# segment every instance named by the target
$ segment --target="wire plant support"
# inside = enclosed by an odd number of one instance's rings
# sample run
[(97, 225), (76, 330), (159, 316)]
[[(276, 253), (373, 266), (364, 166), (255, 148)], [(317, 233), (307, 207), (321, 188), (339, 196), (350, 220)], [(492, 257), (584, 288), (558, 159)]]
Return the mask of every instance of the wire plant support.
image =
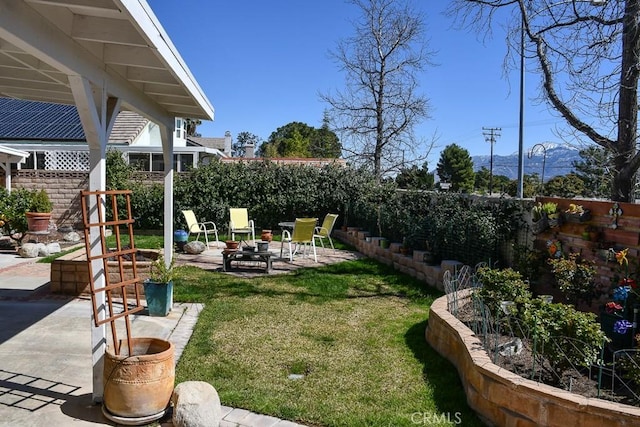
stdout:
[[(129, 354), (133, 354), (133, 348), (130, 316), (144, 310), (138, 285), (142, 281), (138, 276), (136, 266), (136, 250), (134, 242), (133, 229), (134, 221), (131, 208), (131, 190), (108, 190), (106, 191), (81, 191), (81, 200), (83, 224), (94, 322), (96, 327), (108, 323), (110, 324), (114, 353), (120, 356), (121, 350), (115, 321), (124, 317), (127, 343)], [(115, 236), (116, 248), (107, 248), (105, 231), (107, 227), (111, 228)], [(106, 316), (100, 320), (99, 294), (104, 293), (106, 304)], [(132, 278), (125, 278), (124, 262), (132, 264)], [(117, 274), (109, 273), (109, 262), (117, 264)], [(122, 236), (130, 238), (127, 246), (122, 246)], [(103, 263), (100, 270), (96, 271), (96, 261)], [(104, 275), (104, 287), (97, 279)], [(119, 206), (126, 205), (125, 212), (119, 211)], [(92, 236), (99, 236), (99, 242), (92, 240)], [(122, 308), (115, 309), (121, 299)], [(125, 229), (125, 233), (121, 233), (121, 227)]]

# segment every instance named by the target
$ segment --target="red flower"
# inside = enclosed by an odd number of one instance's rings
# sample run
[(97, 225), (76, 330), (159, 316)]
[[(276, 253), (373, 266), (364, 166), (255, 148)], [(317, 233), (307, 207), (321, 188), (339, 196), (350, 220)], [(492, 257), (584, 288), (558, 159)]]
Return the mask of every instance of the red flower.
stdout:
[(623, 309), (623, 307), (619, 304), (615, 302), (609, 302), (605, 304), (605, 309), (607, 313), (612, 314)]
[(624, 278), (619, 281), (620, 285), (627, 285), (631, 287), (632, 289), (636, 289), (637, 288), (637, 284), (635, 280), (631, 278)]

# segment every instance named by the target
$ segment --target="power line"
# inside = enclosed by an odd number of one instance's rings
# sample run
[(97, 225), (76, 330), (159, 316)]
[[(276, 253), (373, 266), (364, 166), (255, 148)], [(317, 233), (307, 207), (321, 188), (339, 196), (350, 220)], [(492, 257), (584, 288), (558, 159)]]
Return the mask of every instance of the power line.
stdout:
[(489, 142), (491, 147), (490, 150), (490, 167), (489, 190), (489, 194), (492, 195), (493, 179), (493, 148), (494, 144), (497, 140), (500, 135), (501, 128), (487, 128), (483, 127), (483, 134), (485, 138), (485, 141)]

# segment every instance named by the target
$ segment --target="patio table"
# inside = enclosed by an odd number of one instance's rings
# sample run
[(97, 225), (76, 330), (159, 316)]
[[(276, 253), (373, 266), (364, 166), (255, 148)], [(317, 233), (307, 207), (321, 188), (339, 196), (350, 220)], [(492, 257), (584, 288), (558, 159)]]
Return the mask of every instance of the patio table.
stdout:
[(224, 272), (230, 271), (232, 267), (231, 263), (234, 261), (238, 262), (245, 261), (252, 261), (260, 263), (261, 262), (265, 263), (265, 273), (270, 273), (272, 266), (272, 257), (276, 254), (270, 251), (260, 251), (239, 250), (225, 249), (222, 251), (223, 259), (223, 266), (222, 268)]

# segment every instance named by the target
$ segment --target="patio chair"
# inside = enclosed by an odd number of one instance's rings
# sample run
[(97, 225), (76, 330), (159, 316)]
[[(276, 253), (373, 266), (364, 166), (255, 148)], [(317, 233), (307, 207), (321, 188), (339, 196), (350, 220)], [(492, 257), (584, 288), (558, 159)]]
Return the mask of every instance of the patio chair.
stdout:
[[(313, 248), (314, 261), (317, 263), (317, 256), (314, 236), (314, 232), (318, 218), (296, 218), (293, 229), (291, 232), (285, 229), (282, 234), (280, 256), (282, 259), (284, 246), (287, 242), (289, 253), (289, 257), (290, 261), (293, 261), (293, 256), (298, 250), (301, 244), (303, 247), (303, 256), (306, 256), (308, 248)], [(294, 243), (296, 246), (296, 250), (291, 249)]]
[(189, 235), (197, 233), (196, 240), (199, 240), (200, 234), (204, 234), (205, 242), (208, 249), (209, 247), (209, 243), (208, 234), (214, 234), (216, 243), (218, 242), (218, 232), (215, 223), (210, 221), (198, 222), (194, 213), (192, 210), (183, 210), (182, 212), (186, 221)]
[(251, 236), (251, 242), (255, 241), (254, 221), (249, 219), (248, 214), (248, 210), (245, 208), (229, 208), (230, 217), (229, 226), (229, 230), (231, 234), (231, 239), (235, 241), (235, 234), (243, 235), (247, 235), (247, 241)]
[(328, 240), (333, 250), (335, 250), (331, 237), (332, 231), (339, 214), (327, 214), (325, 217), (321, 226), (315, 228), (314, 233), (314, 240), (319, 239), (321, 245), (324, 251), (324, 244), (323, 242), (325, 238)]

